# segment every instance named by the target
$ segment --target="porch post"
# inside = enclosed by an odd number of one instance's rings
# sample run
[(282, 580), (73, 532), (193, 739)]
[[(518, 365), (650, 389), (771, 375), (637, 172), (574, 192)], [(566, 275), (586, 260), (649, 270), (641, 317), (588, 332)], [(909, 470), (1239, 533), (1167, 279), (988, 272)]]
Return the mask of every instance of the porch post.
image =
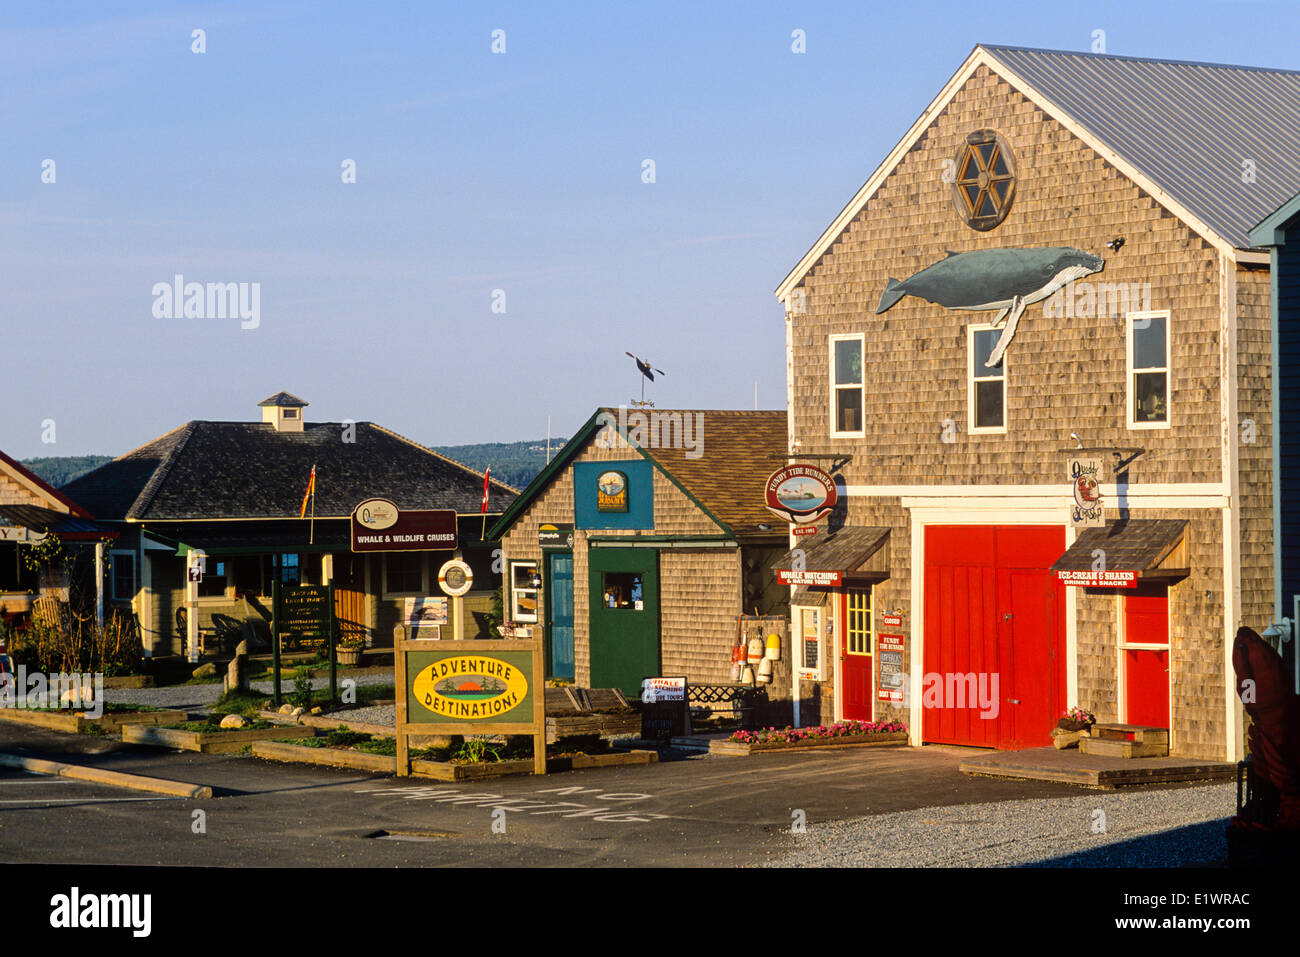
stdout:
[(96, 590), (96, 619), (97, 625), (102, 632), (104, 623), (104, 542), (95, 542), (95, 568)]

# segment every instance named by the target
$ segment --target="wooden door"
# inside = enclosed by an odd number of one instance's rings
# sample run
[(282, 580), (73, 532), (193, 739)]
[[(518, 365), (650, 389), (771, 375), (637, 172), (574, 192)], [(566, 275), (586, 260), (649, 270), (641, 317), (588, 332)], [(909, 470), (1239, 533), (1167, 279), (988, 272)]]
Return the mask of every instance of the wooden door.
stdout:
[(618, 688), (629, 696), (640, 696), (642, 679), (660, 674), (659, 620), (658, 553), (653, 548), (589, 548), (590, 578), (590, 672), (592, 688)]
[(573, 680), (575, 674), (574, 651), (574, 622), (573, 555), (570, 551), (556, 552), (546, 552), (548, 578), (545, 604), (547, 636), (547, 677)]
[(333, 555), (333, 575), (335, 612), (340, 638), (353, 634), (366, 634), (365, 556), (346, 553)]
[(1122, 639), (1120, 651), (1123, 661), (1125, 697), (1125, 721), (1131, 724), (1170, 728), (1169, 643), (1168, 587), (1163, 584), (1139, 584), (1137, 588), (1127, 592), (1122, 599), (1124, 607)]
[(870, 721), (873, 717), (872, 689), (873, 627), (872, 589), (868, 588), (847, 588), (840, 595), (840, 662), (841, 715), (843, 719)]

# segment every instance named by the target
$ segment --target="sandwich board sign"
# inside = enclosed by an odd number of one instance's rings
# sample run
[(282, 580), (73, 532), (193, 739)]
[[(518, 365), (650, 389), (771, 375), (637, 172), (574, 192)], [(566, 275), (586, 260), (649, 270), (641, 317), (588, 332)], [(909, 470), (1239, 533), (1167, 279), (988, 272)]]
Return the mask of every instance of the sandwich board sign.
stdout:
[(399, 639), (395, 657), (397, 697), (397, 775), (410, 776), (409, 735), (532, 735), (534, 742), (534, 774), (546, 774), (545, 687), (543, 649), (540, 639), (516, 640), (504, 639), (441, 641), (434, 639)]

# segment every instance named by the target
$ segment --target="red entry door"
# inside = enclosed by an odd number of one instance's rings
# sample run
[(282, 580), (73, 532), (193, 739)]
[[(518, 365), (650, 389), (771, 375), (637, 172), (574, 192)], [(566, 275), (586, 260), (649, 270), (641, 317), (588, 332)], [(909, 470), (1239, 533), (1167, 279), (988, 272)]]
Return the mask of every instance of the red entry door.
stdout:
[(840, 658), (842, 719), (869, 721), (873, 719), (872, 683), (873, 620), (872, 591), (868, 589), (845, 589), (840, 598), (840, 619), (844, 626), (840, 628)]
[(1124, 627), (1121, 651), (1124, 663), (1126, 714), (1126, 723), (1165, 728), (1170, 728), (1168, 587), (1162, 584), (1141, 584), (1124, 596)]
[(1065, 618), (1063, 589), (1047, 569), (1065, 551), (1063, 526), (928, 526), (925, 530), (923, 679), (922, 684), (922, 738), (928, 742), (1014, 749), (1051, 744), (1050, 732), (1065, 705), (1066, 689), (1064, 659)]

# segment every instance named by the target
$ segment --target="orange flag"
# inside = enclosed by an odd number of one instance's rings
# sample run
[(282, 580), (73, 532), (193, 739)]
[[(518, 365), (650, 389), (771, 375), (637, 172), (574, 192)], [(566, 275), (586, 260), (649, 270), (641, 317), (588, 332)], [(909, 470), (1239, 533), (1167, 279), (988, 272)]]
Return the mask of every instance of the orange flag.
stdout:
[(314, 496), (316, 483), (316, 467), (313, 465), (305, 494), (302, 503), (300, 513), (300, 518), (305, 518), (309, 500)]

